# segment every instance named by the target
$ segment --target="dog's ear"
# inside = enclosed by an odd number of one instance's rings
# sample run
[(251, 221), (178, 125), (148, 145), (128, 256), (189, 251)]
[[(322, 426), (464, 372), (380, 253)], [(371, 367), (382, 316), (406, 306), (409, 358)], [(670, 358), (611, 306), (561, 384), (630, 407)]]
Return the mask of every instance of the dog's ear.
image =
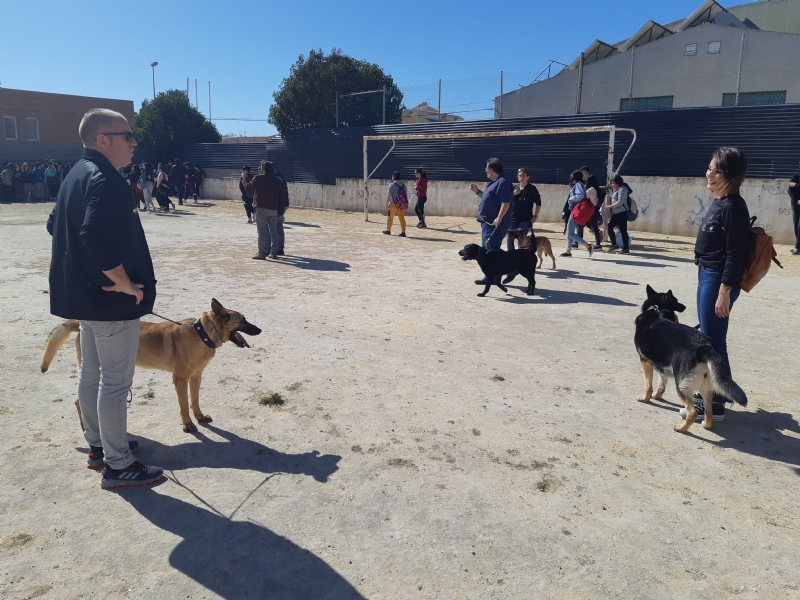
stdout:
[(215, 315), (222, 319), (228, 319), (229, 315), (226, 309), (222, 305), (219, 301), (214, 298), (212, 300), (211, 307)]
[(675, 298), (670, 288), (666, 293), (666, 297), (671, 300), (675, 300)]
[(657, 293), (649, 284), (648, 285), (647, 283), (646, 289), (647, 297), (650, 298), (658, 294)]

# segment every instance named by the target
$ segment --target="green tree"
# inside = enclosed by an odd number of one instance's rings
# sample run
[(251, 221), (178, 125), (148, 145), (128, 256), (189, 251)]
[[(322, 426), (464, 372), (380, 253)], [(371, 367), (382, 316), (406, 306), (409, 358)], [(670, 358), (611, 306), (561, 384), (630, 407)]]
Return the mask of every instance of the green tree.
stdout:
[[(378, 65), (353, 58), (342, 53), (341, 49), (333, 49), (327, 56), (320, 50), (311, 50), (307, 59), (302, 54), (291, 67), (289, 76), (283, 80), (279, 90), (273, 94), (274, 104), (270, 107), (268, 121), (281, 132), (302, 128), (321, 127), (334, 127), (336, 118), (335, 113), (336, 95), (381, 89), (386, 86), (386, 124), (401, 122), (403, 94), (391, 78)], [(339, 126), (365, 126), (383, 123), (383, 94), (371, 94), (341, 98), (339, 102)]]
[(158, 94), (154, 100), (144, 100), (140, 110), (136, 115), (132, 129), (137, 139), (138, 145), (137, 155), (143, 156), (149, 160), (165, 161), (180, 156), (183, 146), (192, 143), (215, 143), (220, 141), (221, 137), (215, 125), (196, 109), (192, 107), (185, 91), (172, 89)]

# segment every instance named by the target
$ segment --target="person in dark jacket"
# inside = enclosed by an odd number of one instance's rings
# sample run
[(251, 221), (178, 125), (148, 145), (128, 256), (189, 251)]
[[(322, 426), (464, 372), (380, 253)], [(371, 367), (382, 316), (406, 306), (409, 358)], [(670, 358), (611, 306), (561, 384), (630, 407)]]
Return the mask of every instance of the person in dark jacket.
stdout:
[[(514, 201), (511, 225), (509, 231), (514, 230), (531, 231), (531, 243), (530, 250), (535, 253), (537, 249), (535, 237), (532, 232), (532, 226), (537, 222), (541, 208), (541, 198), (537, 188), (530, 181), (530, 171), (525, 167), (521, 167), (517, 173), (518, 184), (514, 190)], [(506, 242), (508, 251), (514, 250), (516, 237), (507, 234)], [(514, 271), (506, 276), (502, 282), (504, 285), (514, 280), (520, 271)]]
[(278, 236), (278, 245), (276, 253), (279, 257), (285, 254), (284, 248), (285, 242), (285, 233), (284, 229), (285, 217), (285, 212), (289, 209), (288, 186), (284, 177), (280, 171), (277, 165), (274, 165), (274, 174), (283, 182), (286, 189), (284, 210), (277, 222)]
[(51, 313), (62, 318), (79, 320), (82, 359), (78, 384), (78, 397), (87, 441), (90, 447), (90, 466), (103, 465), (101, 487), (152, 484), (163, 477), (162, 469), (144, 464), (132, 456), (138, 444), (128, 441), (126, 400), (132, 383), (139, 342), (140, 317), (151, 312), (156, 298), (156, 281), (148, 246), (132, 194), (119, 169), (130, 163), (136, 144), (124, 115), (105, 109), (92, 109), (85, 114), (79, 126), (79, 133), (85, 149), (82, 157), (66, 177), (47, 225), (52, 237), (52, 256), (49, 276)]
[[(695, 247), (695, 262), (698, 266), (698, 283), (696, 300), (700, 331), (708, 335), (715, 350), (721, 355), (726, 369), (731, 372), (726, 341), (731, 310), (740, 293), (740, 279), (748, 259), (750, 230), (750, 217), (747, 205), (739, 193), (740, 187), (746, 175), (747, 163), (744, 154), (737, 149), (722, 147), (714, 153), (706, 174), (707, 187), (715, 196), (700, 226)], [(722, 398), (715, 397), (712, 407), (714, 421), (724, 420), (724, 407)], [(701, 419), (704, 415), (704, 404), (702, 398), (694, 405)]]
[(275, 166), (271, 161), (262, 160), (260, 172), (253, 180), (245, 185), (245, 190), (253, 193), (253, 203), (258, 231), (258, 253), (251, 258), (257, 260), (278, 259), (277, 253), (279, 240), (278, 227), (278, 218), (284, 214), (288, 201), (286, 184), (274, 174)]
[(247, 191), (245, 187), (247, 183), (251, 182), (253, 178), (251, 174), (251, 170), (249, 166), (243, 166), (239, 186), (243, 203), (248, 217), (247, 224), (254, 224), (253, 213), (253, 193)]
[(794, 255), (800, 255), (800, 173), (796, 173), (790, 180), (788, 191), (792, 213), (793, 231), (796, 238), (796, 242), (795, 246), (790, 252)]
[(177, 159), (175, 159), (174, 164), (169, 169), (168, 173), (169, 181), (176, 193), (179, 200), (179, 204), (183, 205), (185, 196), (184, 191), (186, 169), (182, 163)]

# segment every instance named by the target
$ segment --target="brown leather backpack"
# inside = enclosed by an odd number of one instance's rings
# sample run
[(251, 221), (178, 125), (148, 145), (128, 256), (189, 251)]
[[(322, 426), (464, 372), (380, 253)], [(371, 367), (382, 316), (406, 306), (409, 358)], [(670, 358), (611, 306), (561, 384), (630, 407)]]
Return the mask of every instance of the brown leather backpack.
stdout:
[(777, 254), (774, 248), (772, 237), (767, 234), (763, 228), (754, 226), (757, 217), (753, 216), (750, 221), (750, 235), (748, 260), (743, 271), (740, 282), (741, 289), (749, 293), (755, 286), (768, 272), (773, 262), (783, 269), (782, 265), (777, 259)]

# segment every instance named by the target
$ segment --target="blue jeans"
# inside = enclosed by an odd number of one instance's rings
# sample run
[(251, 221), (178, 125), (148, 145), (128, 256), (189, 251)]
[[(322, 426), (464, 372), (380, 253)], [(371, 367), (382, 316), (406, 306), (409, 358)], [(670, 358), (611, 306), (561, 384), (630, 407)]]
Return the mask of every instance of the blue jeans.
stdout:
[(482, 244), (487, 251), (502, 251), (502, 242), (506, 235), (510, 227), (510, 221), (504, 225), (502, 222), (496, 227), (484, 222), (481, 222), (481, 232)]
[(80, 334), (81, 362), (78, 383), (78, 397), (86, 442), (91, 446), (103, 446), (104, 460), (112, 469), (122, 469), (133, 463), (134, 459), (128, 446), (127, 427), (127, 398), (133, 379), (139, 343), (140, 320), (123, 321), (80, 321)]
[(571, 253), (571, 247), (573, 242), (577, 242), (582, 245), (587, 245), (584, 239), (575, 232), (578, 226), (570, 215), (567, 225), (567, 232), (566, 251)]
[[(698, 270), (698, 283), (696, 299), (698, 317), (701, 331), (710, 337), (713, 348), (720, 354), (726, 367), (730, 370), (726, 339), (730, 317), (720, 318), (715, 313), (715, 306), (721, 283), (722, 274), (699, 265)], [(732, 312), (733, 306), (741, 291), (740, 287), (732, 287), (730, 294), (730, 307)]]
[(278, 240), (277, 245), (277, 250), (283, 253), (284, 249), (285, 236), (284, 231), (285, 214), (282, 216), (278, 217), (277, 226), (277, 236)]

